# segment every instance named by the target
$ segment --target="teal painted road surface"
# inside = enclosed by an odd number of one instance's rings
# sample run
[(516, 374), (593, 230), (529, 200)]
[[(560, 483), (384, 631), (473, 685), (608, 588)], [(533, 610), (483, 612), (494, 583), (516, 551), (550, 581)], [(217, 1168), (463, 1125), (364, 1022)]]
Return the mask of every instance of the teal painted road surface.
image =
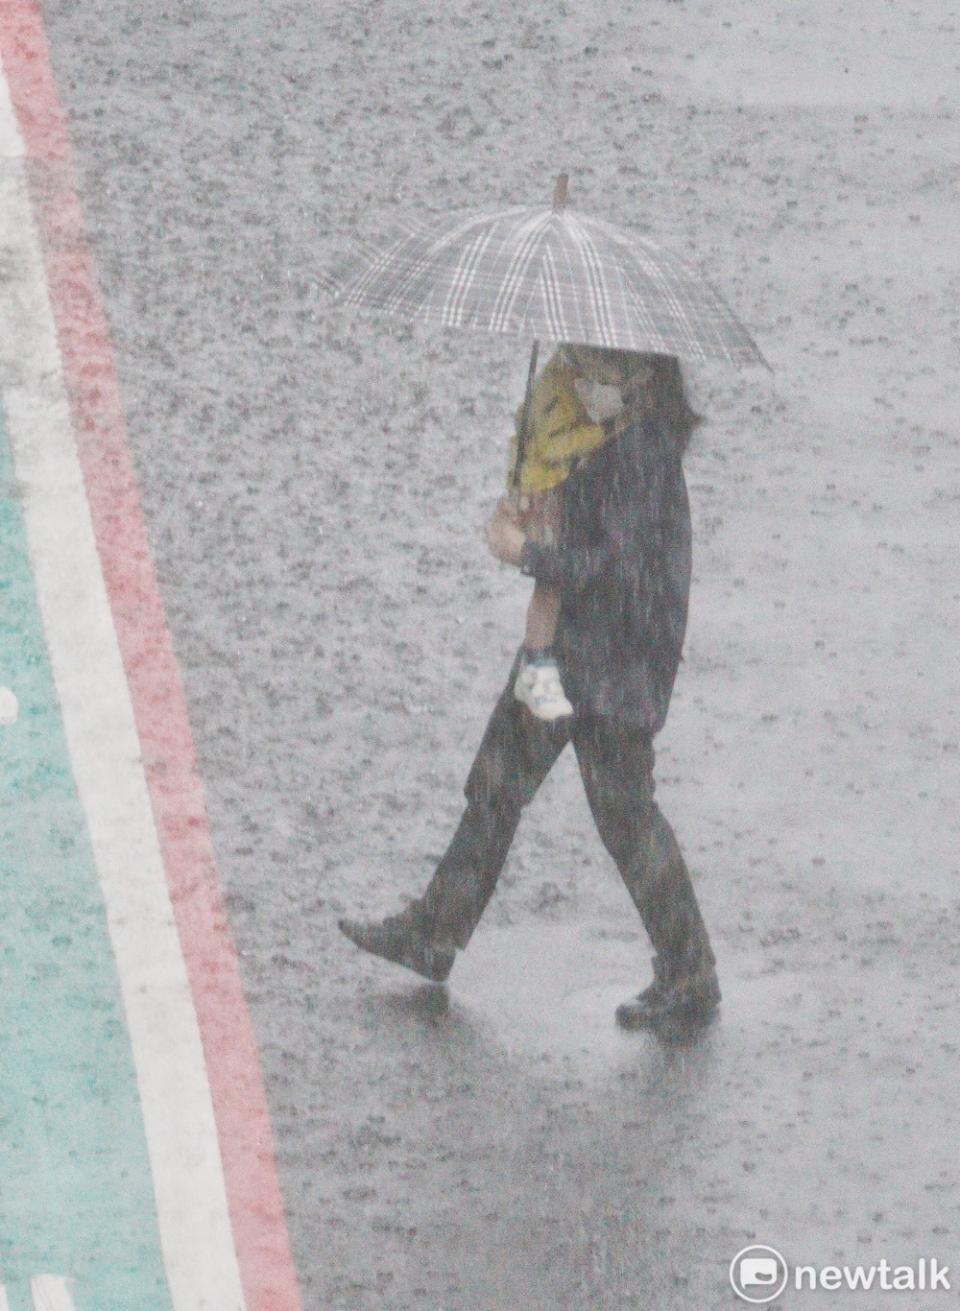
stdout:
[(33, 1311), (29, 1278), (46, 1273), (68, 1277), (76, 1311), (172, 1311), (160, 1247), (143, 1122), (114, 959), (84, 815), (75, 787), (34, 587), (4, 416), (0, 408), (0, 685), (12, 689), (20, 705), (17, 721), (0, 726), (0, 1242), (0, 1280), (12, 1311)]

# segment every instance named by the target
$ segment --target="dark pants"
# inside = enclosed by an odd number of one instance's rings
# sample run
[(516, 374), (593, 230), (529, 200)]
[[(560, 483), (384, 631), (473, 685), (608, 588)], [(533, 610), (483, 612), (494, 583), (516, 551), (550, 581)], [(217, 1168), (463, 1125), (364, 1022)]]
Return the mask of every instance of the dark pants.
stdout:
[(537, 719), (513, 697), (516, 663), (491, 717), (464, 789), (468, 804), (456, 832), (423, 896), (408, 909), (434, 943), (465, 947), (493, 893), (525, 805), (529, 803), (567, 743), (572, 740), (591, 811), (602, 840), (618, 868), (650, 938), (663, 976), (711, 966), (715, 961), (690, 878), (673, 831), (654, 800), (652, 737), (646, 731), (606, 717), (568, 717), (549, 724)]

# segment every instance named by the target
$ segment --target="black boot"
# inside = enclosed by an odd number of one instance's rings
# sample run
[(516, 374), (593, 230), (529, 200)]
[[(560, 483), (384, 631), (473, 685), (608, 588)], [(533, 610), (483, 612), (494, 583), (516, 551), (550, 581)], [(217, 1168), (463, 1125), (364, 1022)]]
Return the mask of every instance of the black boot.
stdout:
[(449, 975), (455, 959), (456, 948), (436, 945), (428, 939), (410, 912), (406, 911), (379, 921), (366, 922), (348, 919), (338, 920), (338, 927), (349, 939), (362, 949), (389, 961), (404, 966), (437, 983), (443, 982)]
[(653, 958), (654, 982), (635, 998), (620, 1005), (615, 1012), (616, 1021), (622, 1028), (633, 1029), (677, 1021), (689, 1023), (705, 1022), (711, 1017), (721, 999), (719, 984), (713, 965), (702, 964), (696, 969), (666, 969), (658, 957)]

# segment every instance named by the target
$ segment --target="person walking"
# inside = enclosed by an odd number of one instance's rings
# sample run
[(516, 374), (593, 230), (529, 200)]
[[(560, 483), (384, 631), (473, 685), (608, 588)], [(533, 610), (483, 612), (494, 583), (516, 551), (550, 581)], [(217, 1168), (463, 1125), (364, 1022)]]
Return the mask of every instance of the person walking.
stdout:
[(688, 403), (677, 358), (568, 345), (565, 354), (589, 387), (619, 381), (623, 406), (603, 423), (606, 438), (572, 467), (561, 486), (556, 539), (552, 544), (527, 537), (515, 503), (504, 496), (485, 531), (493, 556), (560, 595), (551, 651), (573, 714), (541, 720), (516, 696), (516, 682), (527, 656), (520, 646), (464, 786), (467, 804), (456, 830), (425, 891), (401, 912), (380, 921), (339, 920), (339, 929), (362, 949), (442, 983), (465, 948), (493, 893), (524, 809), (568, 743), (572, 742), (594, 822), (625, 883), (654, 948), (652, 983), (616, 1009), (616, 1021), (626, 1029), (710, 1017), (721, 999), (714, 954), (679, 844), (655, 799), (653, 738), (664, 726), (686, 631), (691, 562), (690, 508), (680, 459), (699, 419)]

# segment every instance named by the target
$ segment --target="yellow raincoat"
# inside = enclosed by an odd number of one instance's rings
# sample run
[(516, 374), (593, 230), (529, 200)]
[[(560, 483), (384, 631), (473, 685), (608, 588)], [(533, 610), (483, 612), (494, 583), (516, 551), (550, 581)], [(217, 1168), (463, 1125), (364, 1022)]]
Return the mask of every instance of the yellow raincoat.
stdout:
[[(578, 375), (558, 351), (550, 360), (535, 383), (531, 403), (530, 428), (520, 472), (519, 491), (528, 494), (549, 491), (562, 483), (581, 459), (605, 443), (612, 434), (603, 425), (592, 421), (576, 392), (574, 382)], [(507, 489), (515, 492), (512, 475), (516, 460), (517, 443), (523, 408), (522, 404), (515, 414), (516, 432), (512, 440)]]

